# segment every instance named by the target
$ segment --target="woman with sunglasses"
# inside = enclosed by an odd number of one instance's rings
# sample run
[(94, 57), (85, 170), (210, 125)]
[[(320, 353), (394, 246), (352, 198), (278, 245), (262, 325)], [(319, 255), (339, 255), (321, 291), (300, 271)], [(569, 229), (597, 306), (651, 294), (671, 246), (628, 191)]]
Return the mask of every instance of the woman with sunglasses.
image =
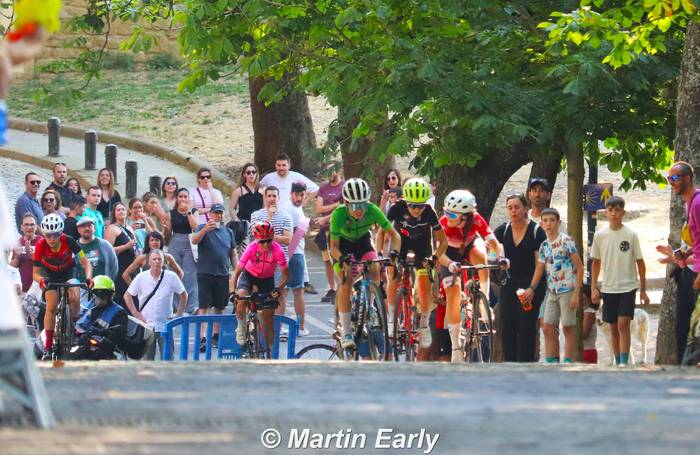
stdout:
[[(401, 237), (391, 224), (379, 207), (369, 202), (370, 196), (370, 188), (366, 181), (358, 178), (351, 178), (344, 183), (342, 191), (344, 204), (337, 207), (331, 215), (330, 226), (330, 248), (331, 254), (335, 261), (334, 269), (341, 284), (336, 295), (336, 302), (341, 332), (341, 344), (344, 350), (357, 347), (351, 331), (351, 304), (350, 300), (352, 280), (345, 280), (343, 266), (353, 259), (360, 261), (379, 258), (372, 242), (372, 230), (375, 225), (380, 227), (377, 243), (382, 245), (385, 237), (388, 233), (394, 249), (390, 252), (390, 256), (396, 256), (401, 248)], [(380, 286), (380, 269), (377, 263), (370, 267), (371, 279)]]
[[(476, 210), (476, 200), (472, 193), (466, 190), (454, 190), (445, 198), (442, 216), (439, 221), (445, 232), (447, 240), (446, 252), (439, 257), (440, 268), (439, 275), (446, 294), (445, 320), (449, 334), (452, 352), (451, 356), (452, 362), (459, 362), (463, 360), (459, 344), (459, 337), (461, 317), (460, 312), (461, 291), (462, 287), (460, 269), (463, 262), (473, 264), (487, 264), (487, 248), (497, 254), (500, 262), (507, 266), (502, 247), (487, 222)], [(479, 270), (479, 275), (481, 290), (489, 296), (489, 270)], [(453, 282), (454, 273), (458, 273), (456, 280)]]
[(102, 214), (106, 226), (110, 221), (109, 217), (112, 211), (112, 206), (116, 203), (121, 201), (121, 197), (119, 193), (115, 188), (115, 177), (111, 170), (107, 168), (101, 168), (98, 174), (97, 186), (102, 190), (100, 202), (97, 206), (97, 210)]
[[(416, 281), (421, 311), (419, 326), (420, 347), (424, 349), (429, 348), (432, 340), (429, 324), (429, 320), (433, 305), (433, 301), (430, 283), (424, 261), (430, 259), (434, 262), (445, 252), (447, 245), (444, 231), (433, 208), (426, 204), (431, 194), (429, 184), (419, 178), (410, 178), (403, 186), (403, 199), (399, 200), (390, 208), (387, 216), (401, 236), (401, 246), (398, 257), (405, 262), (409, 251), (413, 252), (416, 275)], [(394, 275), (394, 266), (387, 266), (388, 279), (387, 294), (389, 334), (393, 334), (396, 309), (396, 295), (400, 277)], [(432, 240), (434, 236), (440, 246), (433, 255)]]
[(213, 183), (213, 176), (212, 172), (209, 168), (203, 167), (198, 170), (197, 175), (198, 186), (190, 190), (189, 194), (192, 201), (192, 207), (198, 210), (199, 217), (198, 220), (198, 225), (205, 225), (209, 219), (209, 213), (213, 204), (216, 203), (223, 204), (223, 197), (220, 191), (214, 188)]
[(390, 194), (389, 190), (396, 189), (400, 189), (402, 184), (401, 173), (396, 169), (389, 169), (386, 174), (384, 180), (384, 190), (381, 197), (379, 205), (385, 214), (387, 213), (391, 205)]
[[(245, 223), (241, 227), (247, 234), (252, 213), (263, 208), (263, 188), (260, 184), (258, 170), (254, 163), (248, 162), (243, 167), (239, 179), (239, 186), (232, 191), (230, 210), (231, 212), (232, 224), (241, 223)], [(237, 236), (237, 251), (240, 257), (243, 253), (247, 245), (248, 235)], [(230, 226), (235, 234), (237, 230), (234, 225)]]
[(184, 273), (183, 282), (188, 295), (187, 312), (192, 313), (198, 309), (199, 301), (196, 264), (189, 235), (197, 228), (199, 217), (197, 210), (193, 208), (188, 188), (181, 188), (176, 192), (177, 201), (176, 205), (168, 214), (165, 236), (170, 238), (168, 250)]
[[(249, 296), (255, 286), (259, 293), (269, 293), (272, 298), (277, 299), (282, 288), (286, 285), (289, 275), (286, 257), (281, 245), (273, 240), (275, 234), (274, 229), (268, 221), (264, 221), (253, 226), (252, 230), (253, 242), (249, 244), (238, 262), (229, 283), (229, 289), (236, 289), (235, 293), (239, 297)], [(235, 312), (237, 321), (236, 338), (239, 345), (245, 345), (246, 337), (246, 326), (245, 322), (247, 306), (246, 301), (236, 301)], [(260, 310), (265, 341), (267, 346), (272, 346), (274, 339), (273, 320), (275, 308)], [(282, 275), (279, 285), (275, 288), (274, 275), (278, 266)]]
[[(546, 280), (541, 280), (537, 288), (531, 289), (530, 285), (535, 271), (540, 246), (546, 238), (546, 233), (537, 223), (529, 219), (527, 199), (522, 192), (506, 196), (506, 206), (510, 220), (495, 229), (495, 235), (503, 245), (506, 257), (511, 260), (510, 277), (506, 285), (499, 288), (499, 299), (502, 349), (506, 362), (534, 362), (536, 357), (535, 351), (539, 310), (546, 291)], [(520, 288), (535, 292), (529, 310), (523, 307), (516, 293)]]
[(175, 206), (177, 199), (177, 192), (179, 188), (178, 182), (175, 176), (168, 176), (164, 178), (161, 188), (162, 192), (162, 197), (160, 201), (161, 208), (165, 214), (169, 213)]
[(52, 214), (56, 214), (61, 217), (62, 220), (65, 220), (65, 216), (60, 210), (61, 204), (61, 200), (60, 196), (58, 192), (52, 189), (48, 189), (44, 191), (41, 197), (41, 204), (44, 215)]

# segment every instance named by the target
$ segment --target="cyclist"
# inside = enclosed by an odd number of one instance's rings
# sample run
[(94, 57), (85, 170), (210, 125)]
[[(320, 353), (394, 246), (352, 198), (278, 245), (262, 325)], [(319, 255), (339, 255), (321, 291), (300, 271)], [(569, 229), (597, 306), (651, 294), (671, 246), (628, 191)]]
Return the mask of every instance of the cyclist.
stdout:
[[(360, 260), (378, 259), (378, 255), (372, 243), (371, 230), (375, 225), (379, 226), (383, 242), (383, 235), (387, 233), (391, 236), (392, 246), (391, 256), (396, 258), (401, 247), (401, 238), (379, 207), (369, 202), (370, 194), (370, 188), (367, 182), (358, 178), (351, 178), (344, 183), (342, 192), (344, 204), (337, 207), (331, 214), (330, 227), (330, 246), (331, 254), (335, 261), (334, 269), (340, 280), (341, 285), (336, 296), (336, 301), (341, 333), (341, 344), (343, 349), (350, 349), (356, 346), (355, 341), (351, 333), (351, 280), (344, 280), (343, 266), (347, 264), (351, 259)], [(373, 264), (370, 268), (371, 279), (378, 285), (380, 284), (380, 272), (378, 264)]]
[[(403, 184), (403, 198), (390, 207), (387, 216), (401, 236), (401, 246), (399, 254), (399, 258), (405, 262), (409, 251), (413, 251), (416, 268), (416, 282), (418, 291), (421, 314), (419, 325), (420, 348), (429, 348), (432, 340), (429, 324), (429, 320), (433, 305), (432, 293), (427, 271), (424, 265), (425, 260), (431, 260), (436, 263), (436, 259), (444, 254), (447, 248), (447, 243), (444, 231), (433, 208), (426, 204), (431, 194), (429, 185), (423, 180), (419, 178), (411, 178)], [(394, 269), (392, 265), (388, 269), (387, 303), (388, 307), (389, 334), (392, 334), (396, 308), (395, 303), (396, 294), (400, 283), (400, 277), (394, 278)], [(434, 255), (432, 245), (432, 234), (437, 239), (439, 247)], [(384, 231), (380, 231), (377, 242), (381, 245), (381, 238)]]
[[(273, 240), (275, 234), (274, 229), (269, 221), (263, 221), (253, 226), (251, 231), (254, 241), (247, 246), (236, 267), (229, 285), (230, 289), (237, 288), (237, 297), (244, 297), (250, 295), (255, 285), (258, 293), (269, 293), (272, 298), (277, 299), (280, 294), (279, 290), (285, 286), (288, 279), (287, 261), (281, 245)], [(245, 321), (247, 305), (245, 301), (238, 301), (235, 310), (237, 322), (236, 339), (239, 345), (244, 345), (246, 340), (246, 325)], [(272, 308), (260, 310), (265, 341), (268, 347), (272, 346), (274, 339), (273, 317), (276, 305)], [(279, 287), (275, 287), (274, 278), (276, 265), (280, 268), (282, 275)]]
[[(476, 210), (476, 200), (472, 193), (466, 190), (454, 190), (445, 198), (443, 210), (444, 214), (439, 221), (445, 232), (447, 239), (447, 248), (445, 253), (439, 257), (440, 269), (440, 275), (446, 296), (446, 321), (452, 345), (452, 362), (461, 362), (461, 354), (459, 346), (461, 286), (461, 277), (457, 276), (457, 282), (453, 284), (453, 273), (459, 272), (462, 261), (467, 261), (471, 264), (487, 264), (487, 247), (498, 255), (498, 262), (506, 269), (509, 261), (504, 257), (503, 248), (496, 238), (488, 223)], [(479, 270), (479, 276), (481, 288), (485, 295), (489, 296), (489, 270)]]
[[(85, 273), (87, 286), (92, 287), (92, 268), (87, 258), (76, 241), (62, 232), (65, 225), (58, 214), (49, 214), (44, 217), (41, 223), (41, 229), (45, 236), (36, 244), (34, 256), (33, 278), (44, 291), (44, 298), (46, 302), (46, 310), (44, 318), (44, 325), (46, 338), (45, 345), (45, 351), (50, 354), (52, 348), (56, 313), (58, 302), (58, 294), (56, 288), (47, 288), (47, 283), (67, 283), (76, 279), (76, 273), (75, 263), (77, 257)], [(68, 299), (73, 314), (76, 319), (79, 312), (79, 288), (68, 288)]]

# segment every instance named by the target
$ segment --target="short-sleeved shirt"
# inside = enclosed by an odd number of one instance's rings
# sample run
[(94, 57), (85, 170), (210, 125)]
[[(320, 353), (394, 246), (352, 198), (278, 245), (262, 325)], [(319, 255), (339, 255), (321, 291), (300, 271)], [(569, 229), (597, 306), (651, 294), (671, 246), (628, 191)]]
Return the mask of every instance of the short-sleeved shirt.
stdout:
[(259, 245), (256, 240), (248, 245), (239, 261), (239, 266), (243, 268), (254, 277), (264, 279), (273, 277), (277, 265), (283, 270), (287, 268), (287, 261), (285, 257), (284, 252), (280, 244), (276, 242), (271, 242), (271, 248), (266, 251)]
[(79, 221), (82, 217), (88, 216), (95, 220), (95, 237), (104, 238), (104, 228), (105, 226), (104, 219), (101, 212), (95, 209), (94, 210), (87, 206), (85, 206), (84, 211), (82, 215), (76, 218)]
[(15, 216), (17, 233), (22, 234), (21, 227), (21, 218), (26, 213), (32, 213), (39, 224), (43, 220), (44, 214), (42, 209), (37, 199), (25, 191), (18, 199), (15, 206)]
[(53, 251), (44, 238), (37, 242), (34, 255), (34, 265), (38, 267), (42, 267), (50, 273), (57, 273), (64, 274), (69, 272), (75, 266), (75, 257), (83, 257), (84, 255), (77, 241), (61, 233), (59, 247), (57, 251)]
[(343, 238), (352, 242), (356, 242), (365, 235), (376, 225), (383, 229), (387, 230), (391, 228), (391, 223), (379, 207), (372, 203), (368, 203), (367, 209), (362, 219), (355, 219), (350, 215), (348, 207), (344, 205), (339, 206), (332, 212), (330, 226), (330, 235), (331, 239), (338, 239)]
[[(513, 238), (513, 231), (510, 223), (505, 223), (495, 229), (494, 234), (499, 242), (503, 245), (505, 256), (509, 259), (511, 264), (509, 270), (511, 277), (511, 283), (516, 286), (523, 287), (528, 287), (535, 270), (536, 264), (535, 252), (537, 254), (542, 243), (547, 238), (544, 230), (536, 223), (528, 220), (528, 225), (521, 241), (516, 245)], [(544, 282), (541, 282), (540, 286), (544, 287)]]
[[(235, 249), (235, 240), (232, 230), (224, 226), (222, 226), (206, 233), (198, 245), (198, 250), (197, 273), (219, 276), (228, 276), (231, 263), (231, 258), (230, 254), (231, 250)], [(195, 232), (201, 231), (205, 225), (201, 225), (196, 228)]]
[[(293, 232), (293, 221), (292, 217), (289, 213), (278, 206), (277, 210), (268, 220), (268, 211), (264, 208), (256, 211), (251, 214), (249, 241), (251, 242), (255, 241), (252, 235), (252, 228), (257, 224), (264, 221), (269, 221), (273, 228), (275, 235), (282, 235), (284, 231)], [(285, 257), (288, 261), (288, 254), (287, 245), (280, 245), (284, 251)]]
[[(159, 332), (164, 330), (167, 320), (171, 314), (172, 310), (173, 294), (180, 294), (185, 291), (183, 284), (175, 273), (171, 271), (164, 270), (163, 280), (155, 293), (142, 309), (141, 312), (149, 325), (153, 326), (155, 331)], [(138, 274), (129, 286), (127, 292), (133, 296), (137, 296), (141, 307), (157, 284), (159, 278), (154, 278), (149, 271), (145, 271)]]
[[(106, 263), (107, 259), (103, 257), (103, 252), (101, 248), (100, 239), (94, 238), (90, 243), (82, 243), (78, 240), (78, 244), (90, 264), (91, 264), (93, 276), (106, 275)], [(78, 273), (78, 277), (81, 281), (85, 281), (85, 272), (81, 268)]]
[(434, 210), (431, 206), (426, 206), (418, 217), (414, 218), (410, 213), (406, 201), (400, 200), (391, 207), (387, 215), (388, 220), (392, 222), (394, 227), (401, 236), (401, 249), (400, 254), (403, 259), (409, 250), (414, 252), (421, 259), (427, 257), (428, 252), (432, 251), (432, 233), (443, 229)]
[(76, 240), (78, 240), (80, 236), (77, 230), (77, 218), (69, 216), (64, 219), (64, 226), (63, 233), (71, 237)]
[(639, 288), (636, 261), (643, 258), (640, 243), (637, 233), (627, 226), (623, 225), (619, 230), (612, 230), (608, 225), (594, 234), (591, 257), (600, 261), (603, 277), (601, 291), (605, 293), (625, 293)]
[(558, 237), (550, 242), (548, 238), (542, 242), (539, 251), (539, 262), (545, 264), (547, 278), (547, 283), (549, 291), (557, 294), (572, 292), (575, 288), (576, 271), (571, 256), (576, 253), (576, 247), (573, 239), (564, 233), (560, 233)]
[(439, 221), (447, 237), (448, 245), (455, 248), (461, 248), (468, 245), (478, 236), (487, 241), (495, 238), (494, 234), (485, 218), (477, 212), (474, 212), (471, 228), (465, 235), (465, 229), (458, 227), (449, 227), (447, 217), (443, 215)]
[(279, 201), (282, 203), (290, 199), (292, 182), (303, 182), (306, 186), (309, 193), (317, 192), (319, 188), (318, 185), (302, 174), (294, 171), (289, 171), (285, 177), (281, 177), (275, 172), (268, 173), (262, 178), (261, 183), (262, 186), (274, 186), (278, 188), (279, 192)]
[[(319, 188), (317, 195), (322, 201), (322, 205), (329, 205), (343, 201), (342, 190), (345, 181), (341, 181), (336, 185), (331, 185), (330, 183), (326, 183)], [(319, 226), (322, 231), (328, 230), (331, 221), (327, 221), (325, 224)], [(319, 216), (324, 217), (332, 213), (333, 210), (319, 214)]]
[[(190, 188), (189, 195), (190, 193), (190, 199), (193, 203), (192, 207), (197, 209), (206, 208), (210, 208), (213, 203), (214, 195), (219, 202), (223, 202), (223, 197), (220, 191), (215, 188), (211, 190), (198, 187)], [(199, 217), (198, 224), (205, 224), (209, 219), (208, 213), (200, 213)]]
[[(696, 190), (690, 201), (686, 206), (687, 221), (692, 239), (691, 249), (694, 257), (696, 258), (700, 258), (700, 195), (699, 197), (700, 190)], [(700, 271), (700, 263), (695, 263), (689, 264), (690, 269), (696, 272)]]

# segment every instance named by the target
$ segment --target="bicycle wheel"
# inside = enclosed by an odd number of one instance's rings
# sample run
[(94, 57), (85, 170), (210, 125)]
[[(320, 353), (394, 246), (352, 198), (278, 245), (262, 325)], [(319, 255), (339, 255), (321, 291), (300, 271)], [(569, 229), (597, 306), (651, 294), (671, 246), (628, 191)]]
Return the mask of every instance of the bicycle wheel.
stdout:
[(493, 330), (492, 318), (488, 300), (483, 292), (478, 292), (472, 306), (471, 328), (467, 338), (468, 342), (468, 346), (465, 350), (465, 354), (467, 362), (477, 362), (479, 363), (490, 362), (491, 356), (490, 347)]
[(368, 335), (369, 355), (372, 360), (389, 360), (390, 354), (386, 309), (382, 295), (380, 290), (374, 283), (370, 283), (367, 288), (368, 293), (365, 297), (367, 316), (365, 319), (365, 328)]
[(336, 347), (325, 344), (312, 344), (301, 349), (296, 356), (297, 359), (308, 360), (331, 361), (340, 361)]
[(258, 325), (257, 316), (255, 315), (249, 317), (247, 323), (247, 353), (248, 358), (252, 359), (263, 358), (263, 354), (260, 348), (259, 342), (258, 331)]
[(398, 289), (395, 300), (394, 308), (393, 333), (390, 334), (393, 339), (392, 350), (395, 361), (398, 362), (405, 353), (408, 346), (405, 330), (402, 330), (404, 326), (404, 306), (408, 305), (407, 298), (407, 290), (402, 287)]
[(57, 339), (58, 343), (55, 343), (55, 355), (57, 359), (64, 359), (70, 350), (73, 344), (73, 337), (72, 314), (71, 308), (67, 298), (67, 293), (64, 293), (62, 297), (63, 298), (62, 309), (57, 316), (57, 329), (59, 334)]

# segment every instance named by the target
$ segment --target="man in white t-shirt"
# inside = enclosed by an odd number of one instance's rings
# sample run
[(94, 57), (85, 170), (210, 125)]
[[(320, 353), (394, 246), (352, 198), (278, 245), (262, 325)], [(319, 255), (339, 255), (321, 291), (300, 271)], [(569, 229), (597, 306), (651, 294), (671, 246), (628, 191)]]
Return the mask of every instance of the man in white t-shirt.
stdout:
[(306, 198), (314, 198), (319, 188), (317, 184), (313, 182), (302, 174), (294, 171), (290, 171), (291, 163), (289, 156), (284, 153), (280, 153), (276, 158), (275, 167), (276, 171), (266, 174), (261, 181), (261, 186), (274, 186), (278, 188), (279, 192), (279, 200), (280, 206), (290, 200), (292, 183), (297, 182), (303, 182), (307, 188), (307, 193)]
[[(140, 273), (135, 277), (124, 295), (124, 300), (131, 314), (153, 328), (155, 333), (155, 342), (148, 346), (142, 359), (149, 360), (154, 360), (156, 342), (159, 347), (162, 356), (164, 345), (164, 341), (160, 334), (165, 329), (165, 325), (171, 314), (173, 294), (179, 294), (180, 301), (177, 312), (175, 317), (181, 317), (186, 308), (188, 295), (180, 279), (174, 272), (163, 269), (164, 255), (160, 249), (153, 249), (149, 254), (148, 260), (150, 269)], [(135, 307), (133, 298), (138, 295), (139, 309)]]

